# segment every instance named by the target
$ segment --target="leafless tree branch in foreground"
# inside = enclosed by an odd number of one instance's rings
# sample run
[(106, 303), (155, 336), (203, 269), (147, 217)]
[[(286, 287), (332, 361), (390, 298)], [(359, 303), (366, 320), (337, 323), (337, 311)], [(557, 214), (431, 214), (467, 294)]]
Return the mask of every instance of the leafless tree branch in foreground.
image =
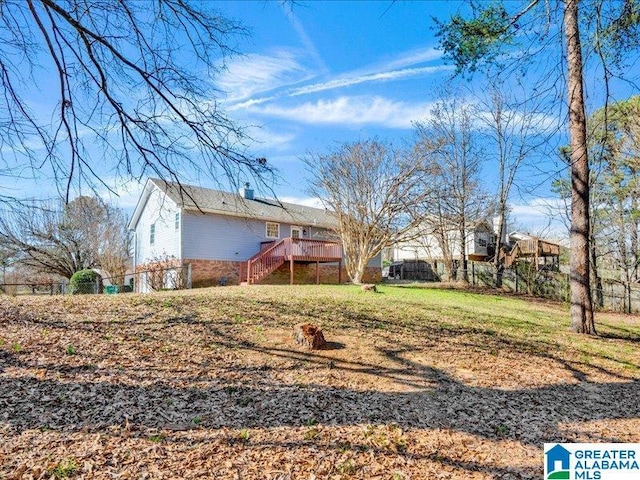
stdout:
[(0, 180), (4, 179), (0, 194), (6, 200), (16, 195), (7, 190), (8, 178), (37, 178), (55, 182), (61, 195), (68, 202), (73, 188), (80, 183), (95, 190), (114, 187), (104, 181), (105, 171), (111, 176), (138, 179), (150, 175), (178, 182), (186, 170), (208, 175), (219, 181), (225, 178), (235, 184), (246, 175), (261, 180), (274, 172), (266, 162), (246, 156), (246, 133), (221, 110), (213, 80), (230, 56), (236, 53), (234, 42), (247, 33), (240, 25), (215, 13), (213, 2), (190, 2), (186, 0), (3, 0), (0, 4)]

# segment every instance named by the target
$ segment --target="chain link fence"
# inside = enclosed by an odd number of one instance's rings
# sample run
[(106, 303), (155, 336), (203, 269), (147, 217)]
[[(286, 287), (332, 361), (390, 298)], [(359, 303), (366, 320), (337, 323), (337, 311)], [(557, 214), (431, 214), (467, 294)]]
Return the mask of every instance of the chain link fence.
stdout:
[(0, 294), (4, 294), (13, 296), (22, 295), (59, 295), (67, 293), (67, 283), (59, 282), (51, 282), (47, 283), (0, 283)]
[(173, 267), (153, 268), (138, 271), (134, 274), (118, 278), (103, 277), (89, 282), (79, 282), (71, 286), (68, 281), (39, 283), (34, 282), (12, 283), (0, 283), (0, 294), (15, 296), (22, 295), (54, 295), (77, 294), (97, 294), (101, 293), (110, 294), (134, 292), (144, 293), (153, 291), (172, 290), (191, 288), (191, 265)]
[[(539, 297), (568, 303), (570, 299), (569, 275), (563, 272), (544, 270), (535, 270), (526, 265), (520, 269), (516, 268), (506, 269), (500, 274), (496, 273), (494, 265), (482, 262), (470, 262), (468, 274), (470, 283), (475, 286), (493, 287), (497, 285), (507, 291), (532, 295)], [(640, 313), (640, 284), (605, 278), (601, 280), (601, 284), (592, 288), (592, 298), (596, 309), (626, 313)]]

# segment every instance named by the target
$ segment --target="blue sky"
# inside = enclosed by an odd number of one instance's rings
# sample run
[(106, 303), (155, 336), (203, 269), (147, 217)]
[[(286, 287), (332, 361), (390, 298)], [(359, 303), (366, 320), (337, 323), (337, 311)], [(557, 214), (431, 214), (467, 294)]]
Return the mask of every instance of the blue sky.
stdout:
[(303, 5), (283, 5), (278, 2), (230, 2), (220, 4), (221, 11), (243, 21), (252, 30), (252, 37), (240, 49), (247, 54), (230, 61), (227, 70), (215, 81), (218, 88), (227, 93), (223, 103), (227, 111), (241, 122), (259, 126), (250, 133), (260, 142), (255, 148), (256, 153), (266, 157), (286, 174), (283, 183), (277, 190), (278, 195), (305, 195), (299, 180), (302, 173), (299, 157), (309, 150), (320, 151), (330, 149), (343, 142), (378, 136), (386, 140), (395, 140), (411, 134), (412, 122), (427, 116), (433, 99), (429, 88), (446, 79), (453, 69), (443, 64), (430, 29), (430, 16), (441, 3), (435, 2), (404, 3), (371, 2), (308, 2)]
[[(250, 131), (258, 143), (253, 150), (256, 156), (264, 156), (282, 172), (282, 181), (274, 188), (280, 199), (311, 204), (317, 203), (307, 196), (305, 179), (307, 175), (300, 157), (310, 151), (327, 153), (344, 142), (375, 137), (399, 145), (411, 139), (414, 122), (428, 119), (439, 88), (452, 80), (453, 67), (445, 63), (434, 34), (432, 17), (445, 18), (464, 7), (463, 2), (424, 1), (420, 2), (307, 2), (297, 5), (258, 1), (218, 2), (221, 12), (242, 21), (251, 31), (251, 37), (240, 45), (243, 56), (232, 59), (215, 83), (226, 95), (221, 98), (225, 109), (238, 121), (259, 127)], [(547, 207), (556, 203), (549, 197), (548, 183), (542, 178), (536, 192), (521, 198), (515, 191), (512, 204), (514, 223), (533, 231), (543, 231), (548, 224)], [(490, 191), (495, 189), (495, 166), (487, 164), (484, 178)]]
[[(432, 16), (443, 19), (466, 6), (462, 1), (304, 1), (300, 3), (244, 0), (214, 3), (215, 7), (225, 16), (240, 20), (249, 31), (249, 35), (237, 39), (237, 50), (242, 54), (229, 59), (224, 70), (212, 81), (220, 93), (216, 99), (229, 117), (247, 128), (255, 143), (249, 148), (252, 155), (265, 158), (279, 170), (281, 177), (274, 190), (280, 199), (308, 204), (317, 204), (317, 200), (309, 198), (306, 187), (307, 174), (300, 158), (308, 152), (323, 153), (336, 149), (341, 143), (376, 137), (399, 146), (412, 138), (413, 122), (427, 120), (440, 87), (451, 82), (453, 68), (444, 62), (434, 34)], [(534, 189), (514, 191), (511, 203), (514, 225), (535, 233), (563, 234), (561, 222), (548, 229), (548, 209), (558, 203), (549, 192), (550, 176), (539, 172), (558, 170), (557, 160), (548, 155), (535, 159), (533, 168), (523, 170), (520, 180)], [(113, 201), (130, 212), (140, 192), (140, 185), (130, 183), (117, 187), (121, 195)], [(485, 167), (484, 178), (488, 191), (495, 192), (495, 165), (488, 161)], [(24, 181), (19, 188), (43, 192), (47, 186), (30, 184)], [(200, 179), (201, 185), (217, 187), (216, 183)], [(557, 114), (548, 121), (559, 123), (561, 114)], [(47, 99), (46, 87), (40, 94)]]

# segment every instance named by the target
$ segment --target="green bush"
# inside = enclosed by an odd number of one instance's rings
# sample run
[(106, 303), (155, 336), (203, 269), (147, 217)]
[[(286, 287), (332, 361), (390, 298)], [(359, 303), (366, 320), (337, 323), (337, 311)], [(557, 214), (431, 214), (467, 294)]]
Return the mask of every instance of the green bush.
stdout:
[(99, 274), (93, 270), (89, 269), (85, 269), (74, 273), (69, 282), (69, 293), (74, 294), (91, 294), (102, 291), (101, 278)]

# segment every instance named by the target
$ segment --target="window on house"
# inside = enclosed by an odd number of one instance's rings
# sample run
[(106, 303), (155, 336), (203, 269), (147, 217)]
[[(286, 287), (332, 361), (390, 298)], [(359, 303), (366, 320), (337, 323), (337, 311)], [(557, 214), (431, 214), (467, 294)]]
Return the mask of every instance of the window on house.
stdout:
[(176, 231), (179, 230), (180, 226), (180, 213), (178, 212), (176, 213), (175, 214), (175, 229)]
[(266, 238), (276, 238), (276, 239), (280, 237), (280, 224), (271, 222), (266, 222)]
[(150, 245), (154, 245), (155, 241), (155, 236), (156, 228), (155, 224), (152, 224), (150, 227)]
[(487, 243), (486, 239), (482, 238), (479, 238), (478, 241), (478, 245), (481, 247), (486, 247), (487, 245)]

